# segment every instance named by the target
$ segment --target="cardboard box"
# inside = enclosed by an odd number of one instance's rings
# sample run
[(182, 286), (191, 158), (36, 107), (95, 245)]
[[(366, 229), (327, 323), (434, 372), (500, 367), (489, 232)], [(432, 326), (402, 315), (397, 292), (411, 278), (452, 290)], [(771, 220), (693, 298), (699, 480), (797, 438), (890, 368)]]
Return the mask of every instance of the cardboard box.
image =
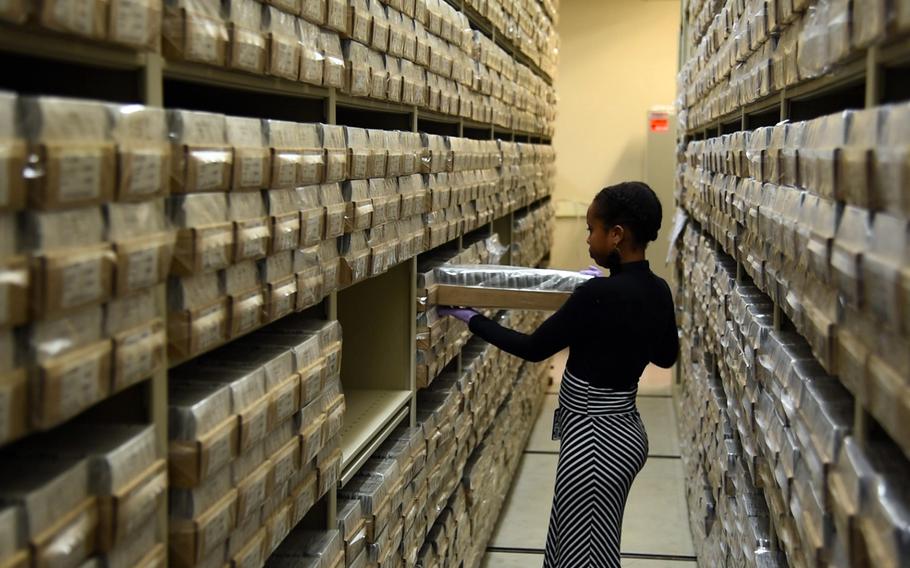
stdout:
[(173, 152), (171, 174), (171, 193), (220, 192), (228, 191), (231, 187), (234, 155), (232, 150), (229, 146), (221, 145), (198, 146), (194, 145), (174, 145)]
[(186, 228), (178, 230), (171, 269), (172, 273), (185, 276), (202, 272), (208, 272), (229, 266), (233, 262), (234, 242), (234, 229), (232, 223), (217, 223), (209, 225)]
[(265, 296), (262, 288), (256, 288), (245, 292), (229, 296), (230, 306), (230, 322), (229, 333), (231, 338), (239, 337), (260, 327), (265, 322)]
[(43, 429), (49, 428), (69, 419), (108, 396), (110, 392), (111, 380), (111, 341), (103, 340), (68, 352), (48, 360), (39, 365), (32, 395), (32, 422), (35, 427)]
[(152, 235), (145, 235), (140, 238), (125, 241), (113, 242), (113, 248), (116, 259), (114, 269), (114, 293), (119, 296), (124, 296), (155, 285), (164, 281), (170, 269), (175, 242), (173, 233), (160, 233)]
[(73, 510), (65, 514), (49, 529), (33, 538), (31, 543), (33, 554), (33, 567), (38, 568), (50, 568), (60, 566), (76, 566), (95, 552), (98, 521), (98, 512), (96, 499), (92, 497), (83, 502)]
[(221, 67), (225, 66), (228, 40), (227, 27), (221, 18), (209, 16), (203, 13), (189, 11), (181, 7), (173, 8), (169, 6), (165, 8), (165, 15), (162, 27), (163, 43), (162, 50), (167, 58), (203, 63)]
[(273, 464), (268, 460), (257, 468), (237, 485), (238, 499), (238, 519), (242, 520), (248, 518), (253, 515), (257, 516), (269, 493), (269, 489), (272, 485)]
[(171, 312), (168, 316), (168, 356), (173, 360), (181, 360), (207, 351), (225, 342), (228, 336), (229, 309), (227, 297), (208, 305), (194, 309), (177, 312)]
[(265, 73), (267, 50), (266, 40), (258, 27), (251, 26), (245, 18), (240, 24), (231, 23), (227, 26), (230, 39), (230, 48), (227, 63), (228, 67), (260, 75)]
[(111, 391), (117, 392), (150, 377), (165, 366), (166, 339), (164, 319), (156, 318), (148, 323), (117, 334), (112, 337), (113, 353), (113, 373)]
[(105, 40), (107, 35), (107, 22), (108, 2), (103, 0), (78, 0), (73, 6), (65, 0), (53, 0), (41, 4), (40, 23), (45, 28), (61, 32), (74, 34), (97, 40)]
[(167, 489), (167, 466), (165, 460), (158, 460), (155, 464), (138, 476), (129, 484), (113, 495), (100, 497), (98, 503), (99, 513), (98, 542), (100, 552), (107, 552), (132, 535), (165, 504)]
[[(155, 146), (128, 145), (118, 145), (116, 158), (117, 162), (116, 191), (116, 197), (118, 201), (130, 201), (147, 200), (165, 196), (168, 191), (168, 175), (171, 170), (170, 159), (170, 149), (167, 145)], [(119, 4), (124, 5), (128, 2), (138, 2), (142, 0), (116, 0)]]
[(479, 308), (548, 310), (558, 310), (565, 302), (572, 293), (567, 292), (524, 290), (511, 290), (475, 287), (465, 287), (449, 285), (436, 285), (434, 297), (437, 305), (450, 306), (467, 306)]
[(45, 252), (32, 260), (32, 310), (35, 318), (44, 318), (55, 315), (59, 315), (78, 307), (102, 302), (110, 298), (112, 293), (114, 260), (110, 246), (105, 244), (71, 249), (61, 249)]
[(237, 499), (237, 493), (235, 489), (230, 492), (201, 516), (190, 521), (184, 520), (172, 519), (169, 526), (169, 561), (178, 568), (191, 568), (201, 561), (206, 555), (225, 543), (236, 523)]

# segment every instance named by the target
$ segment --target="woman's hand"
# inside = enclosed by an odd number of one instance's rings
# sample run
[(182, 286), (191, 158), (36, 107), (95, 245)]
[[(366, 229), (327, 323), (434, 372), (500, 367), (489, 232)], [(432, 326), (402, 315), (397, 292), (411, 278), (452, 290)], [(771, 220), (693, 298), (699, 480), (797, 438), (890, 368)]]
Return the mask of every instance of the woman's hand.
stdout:
[(475, 310), (470, 308), (461, 308), (439, 307), (436, 312), (442, 317), (451, 316), (464, 322), (467, 323), (474, 317), (481, 314)]
[(595, 277), (601, 277), (602, 273), (600, 269), (596, 265), (592, 265), (587, 268), (580, 271), (579, 272), (584, 275)]

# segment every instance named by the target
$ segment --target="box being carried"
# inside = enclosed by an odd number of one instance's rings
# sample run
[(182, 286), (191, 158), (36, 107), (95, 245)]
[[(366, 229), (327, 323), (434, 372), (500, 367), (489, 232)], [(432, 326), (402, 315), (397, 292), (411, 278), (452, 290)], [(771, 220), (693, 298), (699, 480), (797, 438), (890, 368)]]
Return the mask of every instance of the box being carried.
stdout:
[(435, 269), (427, 286), (430, 304), (441, 305), (467, 306), (481, 308), (543, 310), (557, 310), (565, 302), (577, 286), (592, 278), (576, 272), (508, 266), (488, 265), (443, 265)]

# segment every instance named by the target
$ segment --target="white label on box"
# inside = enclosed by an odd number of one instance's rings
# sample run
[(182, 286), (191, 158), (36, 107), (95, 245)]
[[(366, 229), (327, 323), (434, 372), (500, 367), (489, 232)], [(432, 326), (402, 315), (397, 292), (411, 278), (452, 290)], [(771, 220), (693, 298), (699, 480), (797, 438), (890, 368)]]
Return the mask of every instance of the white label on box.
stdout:
[(292, 458), (294, 454), (282, 456), (282, 458), (275, 463), (274, 475), (275, 483), (279, 485), (289, 479), (293, 473), (294, 469), (294, 464)]
[(344, 67), (334, 64), (328, 63), (325, 68), (326, 74), (326, 83), (329, 85), (339, 85), (343, 84), (343, 77)]
[(235, 43), (235, 66), (240, 68), (253, 70), (260, 68), (260, 59), (263, 49), (259, 46), (244, 43)]
[(206, 309), (200, 315), (193, 324), (194, 330), (200, 350), (205, 350), (218, 344), (222, 339), (222, 327), (221, 306), (217, 305)]
[(322, 237), (318, 220), (314, 218), (304, 218), (304, 230), (303, 237), (306, 244), (316, 243), (320, 241)]
[(307, 58), (303, 58), (301, 68), (301, 79), (307, 82), (318, 84), (322, 84), (323, 66), (322, 61), (314, 61)]
[(305, 156), (301, 164), (301, 183), (312, 184), (318, 183), (322, 180), (319, 179), (319, 167), (321, 163), (316, 156)]
[(368, 17), (361, 13), (358, 13), (354, 20), (353, 37), (362, 43), (366, 43), (369, 41), (370, 21)]
[(202, 472), (203, 477), (207, 476), (219, 470), (232, 459), (231, 444), (231, 436), (222, 436), (212, 441), (214, 442), (207, 448), (208, 458), (207, 466), (206, 470)]
[(208, 271), (221, 268), (228, 265), (227, 254), (226, 248), (220, 238), (211, 240), (215, 242), (208, 242), (204, 239), (200, 245), (202, 248), (201, 252), (202, 262), (202, 271)]
[(62, 417), (70, 417), (97, 401), (100, 395), (98, 388), (99, 362), (97, 358), (92, 358), (78, 362), (65, 370), (60, 378), (60, 413)]
[(265, 237), (268, 233), (265, 229), (265, 222), (261, 222), (256, 224), (248, 224), (243, 231), (242, 235), (241, 254), (242, 258), (251, 258), (265, 255), (267, 251)]
[[(187, 24), (186, 55), (187, 59), (211, 63), (216, 63), (218, 60), (218, 47), (217, 38), (212, 32), (215, 30), (210, 30), (207, 25), (192, 25), (188, 20)], [(208, 22), (202, 22), (202, 24), (208, 24)]]
[(119, 363), (122, 367), (122, 381), (124, 386), (133, 384), (151, 375), (155, 368), (154, 345), (150, 340), (157, 334), (151, 329), (147, 328), (123, 338), (119, 350)]
[(247, 513), (251, 512), (251, 510), (256, 509), (266, 500), (266, 478), (262, 478), (247, 486), (245, 490), (245, 498)]
[(61, 276), (64, 284), (62, 292), (61, 305), (65, 308), (78, 306), (100, 298), (102, 294), (102, 268), (103, 264), (100, 259), (89, 259), (89, 260), (76, 263), (63, 267)]
[(259, 187), (263, 185), (263, 160), (258, 157), (243, 157), (240, 166), (241, 175), (240, 183), (242, 187)]
[(293, 309), (293, 295), (289, 293), (288, 287), (283, 287), (274, 294), (273, 295), (273, 305), (272, 314), (274, 318), (288, 313)]
[(149, 7), (143, 2), (135, 0), (115, 0), (115, 4), (110, 11), (115, 16), (111, 23), (113, 39), (125, 43), (138, 46), (147, 44), (151, 38), (149, 22)]
[(324, 17), (325, 0), (303, 0), (302, 11), (302, 15), (309, 20), (315, 20), (315, 23), (324, 23), (321, 21)]
[(152, 286), (158, 282), (159, 249), (156, 245), (150, 248), (132, 252), (128, 256), (127, 263), (128, 267), (127, 276), (127, 286), (129, 290), (135, 290)]
[(243, 427), (246, 431), (246, 438), (248, 443), (252, 444), (260, 440), (264, 439), (267, 432), (267, 414), (263, 407), (263, 411), (258, 411), (254, 414), (247, 417), (248, 419), (243, 421)]
[(131, 196), (144, 196), (156, 193), (161, 190), (162, 182), (161, 176), (163, 156), (156, 152), (145, 152), (133, 151), (130, 164), (129, 181), (126, 188), (127, 194)]
[(220, 160), (209, 160), (202, 158), (197, 161), (197, 170), (196, 189), (201, 190), (206, 190), (218, 188), (224, 186), (224, 162)]
[(330, 27), (343, 31), (346, 27), (347, 4), (342, 0), (328, 0), (327, 22)]
[(219, 513), (204, 529), (200, 537), (200, 542), (199, 546), (210, 548), (215, 544), (223, 542), (228, 538), (231, 528), (232, 515), (229, 514), (230, 508)]
[(92, 35), (93, 28), (94, 0), (55, 0), (54, 5), (54, 17), (57, 23), (68, 30), (89, 36)]
[(59, 187), (60, 201), (69, 202), (95, 199), (100, 196), (102, 175), (101, 168), (101, 152), (81, 151), (77, 153), (64, 154), (59, 157), (60, 171), (60, 183)]
[(355, 179), (365, 178), (367, 173), (368, 160), (368, 156), (362, 154), (354, 153), (352, 157), (351, 166), (351, 177)]
[(272, 44), (273, 50), (273, 74), (280, 75), (286, 77), (291, 76), (296, 77), (297, 73), (295, 45), (292, 45), (273, 40)]
[(295, 223), (291, 221), (276, 224), (275, 233), (273, 239), (274, 250), (279, 251), (289, 250), (295, 247), (298, 243), (297, 236), (299, 229), (299, 223)]
[(338, 157), (334, 155), (329, 155), (326, 166), (326, 175), (327, 181), (329, 180), (336, 181), (343, 178), (344, 174), (344, 162)]
[(297, 161), (290, 161), (297, 157), (285, 155), (278, 157), (279, 163), (277, 177), (274, 185), (281, 188), (292, 187), (296, 184)]
[(259, 298), (259, 292), (254, 292), (249, 296), (239, 300), (240, 304), (239, 308), (235, 311), (235, 315), (238, 319), (237, 332), (242, 333), (254, 329), (259, 323), (259, 312), (261, 305)]

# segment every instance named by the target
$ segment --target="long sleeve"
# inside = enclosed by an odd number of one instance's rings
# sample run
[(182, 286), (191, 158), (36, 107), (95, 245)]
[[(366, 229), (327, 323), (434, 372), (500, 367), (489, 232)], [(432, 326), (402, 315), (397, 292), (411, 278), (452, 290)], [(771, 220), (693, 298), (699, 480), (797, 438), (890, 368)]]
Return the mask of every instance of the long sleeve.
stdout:
[(549, 318), (532, 334), (525, 334), (506, 328), (483, 316), (476, 316), (470, 320), (469, 328), (473, 333), (504, 351), (531, 362), (543, 361), (569, 346), (574, 335), (579, 332), (586, 310), (590, 308), (590, 291), (582, 284), (570, 297), (562, 307)]
[(667, 287), (667, 295), (670, 299), (666, 319), (663, 325), (663, 330), (656, 339), (651, 348), (650, 361), (654, 364), (662, 368), (670, 368), (676, 363), (679, 351), (679, 341), (678, 332), (672, 300), (672, 295)]

